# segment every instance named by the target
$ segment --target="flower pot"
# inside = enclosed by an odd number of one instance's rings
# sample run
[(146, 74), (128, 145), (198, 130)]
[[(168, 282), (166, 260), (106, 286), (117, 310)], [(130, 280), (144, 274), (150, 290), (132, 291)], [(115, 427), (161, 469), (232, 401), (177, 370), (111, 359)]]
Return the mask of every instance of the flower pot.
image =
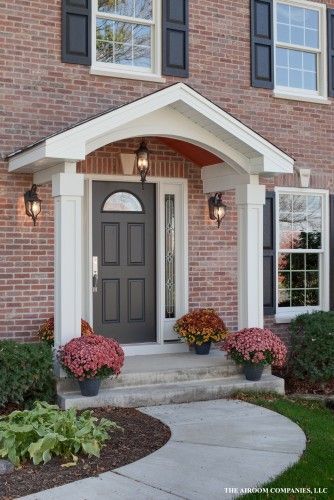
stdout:
[(97, 395), (99, 391), (100, 385), (101, 380), (98, 378), (89, 378), (91, 379), (87, 379), (80, 381), (79, 379), (78, 383), (79, 381), (80, 390), (82, 395), (88, 397), (92, 397)]
[(252, 381), (256, 381), (260, 380), (264, 369), (264, 366), (259, 364), (248, 363), (244, 365), (244, 372), (246, 379)]
[(211, 343), (212, 342), (206, 342), (201, 345), (196, 345), (195, 343), (195, 350), (196, 354), (201, 355), (208, 355), (210, 351)]

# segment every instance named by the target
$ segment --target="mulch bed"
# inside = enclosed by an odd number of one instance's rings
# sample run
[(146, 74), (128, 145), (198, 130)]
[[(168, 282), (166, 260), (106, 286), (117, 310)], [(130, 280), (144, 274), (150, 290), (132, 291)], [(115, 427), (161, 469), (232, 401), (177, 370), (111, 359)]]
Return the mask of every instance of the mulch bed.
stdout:
[(284, 369), (279, 369), (275, 368), (277, 369), (273, 369), (273, 374), (280, 377), (285, 379), (285, 390), (287, 395), (300, 394), (321, 395), (326, 396), (330, 396), (334, 395), (334, 378), (329, 380), (325, 382), (313, 382), (309, 380), (299, 379), (295, 377), (290, 374)]
[(113, 431), (110, 441), (106, 441), (106, 446), (102, 449), (100, 459), (94, 457), (80, 456), (77, 466), (67, 468), (60, 465), (65, 462), (55, 457), (45, 465), (34, 466), (30, 462), (11, 473), (0, 476), (0, 500), (8, 500), (30, 494), (92, 476), (111, 470), (138, 460), (162, 447), (170, 438), (170, 429), (160, 421), (132, 408), (116, 408), (108, 407), (94, 409), (94, 415), (98, 418), (104, 417), (116, 422), (123, 428), (124, 432)]

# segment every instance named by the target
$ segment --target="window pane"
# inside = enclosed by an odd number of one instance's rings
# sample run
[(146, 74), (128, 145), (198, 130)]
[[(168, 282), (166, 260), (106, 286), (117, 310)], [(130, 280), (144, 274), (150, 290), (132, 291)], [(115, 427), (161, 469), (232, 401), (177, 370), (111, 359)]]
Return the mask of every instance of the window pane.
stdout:
[(281, 290), (280, 292), (279, 290), (278, 305), (280, 307), (290, 307), (291, 305), (291, 290)]
[(279, 22), (288, 24), (289, 22), (289, 16), (290, 6), (285, 4), (278, 3), (277, 6), (277, 21)]
[(123, 192), (119, 191), (110, 195), (105, 202), (103, 206), (102, 211), (109, 212), (114, 212), (112, 211), (121, 212), (143, 212), (143, 208), (138, 198), (134, 195), (128, 192)]
[(319, 290), (306, 290), (306, 305), (309, 306), (318, 306), (319, 304)]
[(286, 68), (277, 68), (276, 73), (276, 84), (280, 86), (289, 86), (289, 80), (288, 69)]
[(306, 269), (309, 270), (314, 270), (319, 268), (319, 258), (318, 254), (306, 254)]
[(294, 307), (298, 307), (305, 306), (305, 291), (303, 290), (292, 290), (291, 293), (291, 306)]
[(291, 259), (290, 258), (290, 254), (284, 253), (280, 253), (278, 257), (278, 269), (281, 270), (290, 270), (290, 263)]
[(303, 253), (294, 253), (296, 254), (291, 254), (291, 269), (294, 270), (304, 270), (305, 266), (305, 258)]
[(309, 47), (316, 48), (318, 48), (319, 47), (318, 32), (319, 31), (306, 29), (305, 32), (305, 45)]
[(288, 289), (291, 287), (290, 282), (290, 272), (280, 272), (278, 275), (278, 284), (279, 288), (284, 289)]
[(165, 318), (175, 318), (175, 241), (175, 195), (165, 195)]
[(305, 286), (305, 276), (304, 272), (292, 272), (291, 275), (291, 284), (292, 288), (297, 289), (304, 288)]
[(288, 51), (289, 55), (289, 64), (290, 68), (299, 69), (303, 69), (303, 52), (294, 50), (290, 50)]
[(301, 8), (291, 6), (290, 9), (290, 21), (292, 25), (299, 26), (304, 26), (304, 16), (305, 10)]
[(289, 85), (290, 87), (301, 88), (303, 87), (303, 78), (302, 71), (295, 70), (291, 69), (290, 71), (289, 69)]
[(291, 26), (290, 44), (291, 43), (297, 45), (303, 45), (305, 44), (304, 39), (304, 29), (299, 27)]
[(135, 17), (145, 19), (151, 19), (153, 18), (152, 7), (152, 0), (135, 0)]
[(308, 28), (312, 28), (318, 30), (319, 24), (319, 13), (316, 11), (308, 9), (306, 9), (305, 12), (305, 26)]
[(290, 42), (290, 33), (289, 26), (287, 25), (282, 24), (278, 23), (277, 26), (277, 40), (281, 42), (291, 43)]
[(152, 0), (98, 0), (98, 11), (118, 15), (130, 17), (134, 17), (151, 20), (153, 16), (152, 13)]
[(132, 17), (134, 16), (134, 0), (98, 0), (98, 10), (101, 12), (106, 12), (111, 14), (122, 15)]
[(316, 59), (316, 55), (311, 53), (305, 52), (303, 52), (303, 69), (309, 71), (316, 72), (317, 68)]
[(288, 49), (278, 48), (276, 50), (276, 65), (279, 66), (284, 67), (288, 67), (288, 56), (289, 52)]
[(317, 90), (317, 77), (316, 73), (306, 72), (304, 72), (304, 83), (303, 88), (307, 90)]

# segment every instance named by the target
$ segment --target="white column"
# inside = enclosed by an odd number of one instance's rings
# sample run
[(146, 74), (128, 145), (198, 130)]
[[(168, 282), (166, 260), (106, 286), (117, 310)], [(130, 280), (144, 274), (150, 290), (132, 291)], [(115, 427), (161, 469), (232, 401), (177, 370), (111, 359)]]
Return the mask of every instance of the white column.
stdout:
[(55, 202), (55, 302), (54, 310), (55, 318), (55, 348), (66, 343), (73, 338), (81, 335), (81, 276), (82, 270), (81, 266), (82, 258), (81, 237), (82, 197), (84, 193), (84, 175), (75, 173), (58, 173), (52, 176), (52, 192)]
[(236, 200), (238, 211), (238, 325), (239, 329), (249, 327), (263, 327), (263, 206), (265, 202), (265, 186), (249, 184), (236, 186)]

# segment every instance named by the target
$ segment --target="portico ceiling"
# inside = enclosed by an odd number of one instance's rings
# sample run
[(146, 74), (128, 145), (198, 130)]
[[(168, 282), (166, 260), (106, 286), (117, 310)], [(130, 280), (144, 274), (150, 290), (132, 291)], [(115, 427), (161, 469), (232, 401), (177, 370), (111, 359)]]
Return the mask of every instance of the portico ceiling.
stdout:
[(36, 172), (47, 169), (63, 162), (74, 162), (84, 160), (87, 154), (103, 146), (113, 142), (134, 137), (156, 136), (187, 142), (208, 151), (211, 156), (210, 164), (213, 157), (225, 162), (237, 172), (251, 174), (265, 174), (292, 173), (294, 160), (284, 152), (184, 83), (178, 83), (118, 108), (110, 110), (42, 140), (8, 156), (9, 172)]

